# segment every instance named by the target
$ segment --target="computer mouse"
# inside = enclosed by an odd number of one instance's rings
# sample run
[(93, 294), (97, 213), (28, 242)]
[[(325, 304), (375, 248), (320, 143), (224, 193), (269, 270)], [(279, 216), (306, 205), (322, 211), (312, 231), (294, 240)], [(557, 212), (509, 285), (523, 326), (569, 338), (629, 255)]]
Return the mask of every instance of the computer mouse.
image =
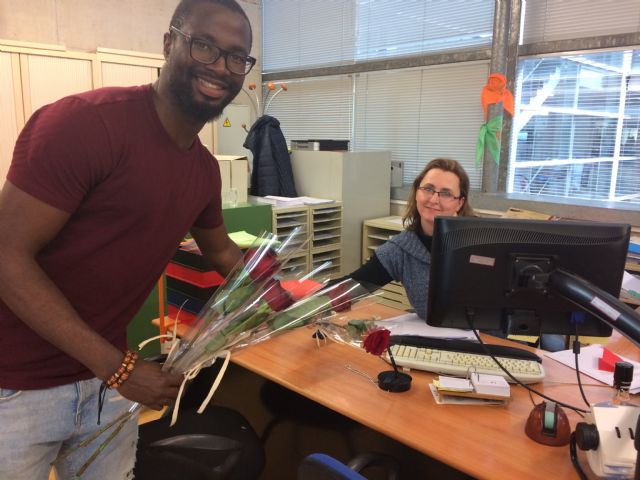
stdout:
[(544, 401), (534, 407), (531, 412), (527, 420), (525, 428), (525, 433), (533, 440), (544, 445), (557, 446), (567, 445), (570, 439), (571, 429), (567, 416), (563, 409), (554, 402), (550, 401)]

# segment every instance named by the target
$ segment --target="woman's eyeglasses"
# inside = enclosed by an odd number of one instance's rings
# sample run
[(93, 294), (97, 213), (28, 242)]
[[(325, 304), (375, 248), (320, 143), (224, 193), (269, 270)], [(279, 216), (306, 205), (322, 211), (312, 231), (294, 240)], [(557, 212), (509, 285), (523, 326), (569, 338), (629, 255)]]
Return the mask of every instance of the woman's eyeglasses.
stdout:
[(445, 202), (449, 201), (453, 201), (462, 198), (462, 196), (455, 196), (450, 190), (444, 189), (439, 191), (434, 188), (434, 186), (428, 184), (423, 186), (420, 186), (417, 188), (426, 194), (427, 198), (431, 198), (434, 194), (438, 195), (440, 200)]

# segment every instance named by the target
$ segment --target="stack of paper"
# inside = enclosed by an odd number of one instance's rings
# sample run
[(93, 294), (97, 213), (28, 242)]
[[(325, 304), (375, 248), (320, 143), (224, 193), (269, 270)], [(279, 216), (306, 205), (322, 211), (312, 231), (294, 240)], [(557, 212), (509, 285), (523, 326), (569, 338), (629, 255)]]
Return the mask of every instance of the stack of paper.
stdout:
[(335, 200), (318, 198), (306, 196), (292, 197), (286, 197), (269, 195), (262, 197), (251, 197), (259, 202), (271, 204), (282, 207), (289, 207), (301, 205), (307, 205), (330, 204), (335, 202)]
[[(510, 397), (510, 387), (502, 377), (490, 375), (481, 375), (481, 377), (495, 377), (498, 379), (479, 379), (471, 380), (463, 378), (450, 377), (441, 375), (430, 384), (430, 389), (437, 404), (462, 404), (485, 405), (498, 405), (505, 404)], [(500, 380), (506, 384), (506, 390), (500, 381)]]
[(640, 278), (625, 271), (623, 275), (622, 287), (621, 294), (625, 294), (633, 298), (640, 300)]
[(502, 376), (495, 375), (472, 373), (471, 376), (471, 382), (474, 388), (474, 391), (478, 394), (501, 397), (510, 397), (510, 386)]

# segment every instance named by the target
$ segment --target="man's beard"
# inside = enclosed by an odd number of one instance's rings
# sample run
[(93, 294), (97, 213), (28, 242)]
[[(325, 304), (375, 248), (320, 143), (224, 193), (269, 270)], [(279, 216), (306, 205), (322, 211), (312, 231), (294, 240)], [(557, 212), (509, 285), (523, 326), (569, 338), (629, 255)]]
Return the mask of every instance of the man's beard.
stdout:
[(222, 103), (217, 105), (212, 105), (202, 102), (196, 101), (193, 96), (192, 85), (189, 78), (193, 78), (192, 72), (188, 71), (179, 78), (175, 75), (171, 76), (169, 80), (169, 89), (178, 105), (184, 112), (197, 121), (204, 123), (208, 122), (217, 118), (221, 115), (224, 109), (238, 93), (231, 95)]

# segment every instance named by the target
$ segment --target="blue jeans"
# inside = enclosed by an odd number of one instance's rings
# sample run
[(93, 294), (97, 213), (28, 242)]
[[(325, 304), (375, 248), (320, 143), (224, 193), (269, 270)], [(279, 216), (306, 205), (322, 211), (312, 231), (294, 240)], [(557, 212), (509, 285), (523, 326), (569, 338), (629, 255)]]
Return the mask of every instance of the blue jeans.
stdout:
[[(64, 453), (79, 442), (129, 409), (131, 402), (125, 399), (115, 390), (107, 390), (101, 417), (101, 425), (97, 426), (98, 395), (101, 382), (96, 378), (42, 390), (13, 390), (0, 388), (0, 479), (25, 480), (47, 480), (52, 464), (55, 470), (57, 480), (72, 479), (95, 450), (109, 435), (112, 430), (103, 433), (88, 445), (63, 458)], [(81, 478), (101, 480), (106, 479), (122, 480), (133, 478), (138, 429), (136, 416), (129, 421), (93, 462)]]

